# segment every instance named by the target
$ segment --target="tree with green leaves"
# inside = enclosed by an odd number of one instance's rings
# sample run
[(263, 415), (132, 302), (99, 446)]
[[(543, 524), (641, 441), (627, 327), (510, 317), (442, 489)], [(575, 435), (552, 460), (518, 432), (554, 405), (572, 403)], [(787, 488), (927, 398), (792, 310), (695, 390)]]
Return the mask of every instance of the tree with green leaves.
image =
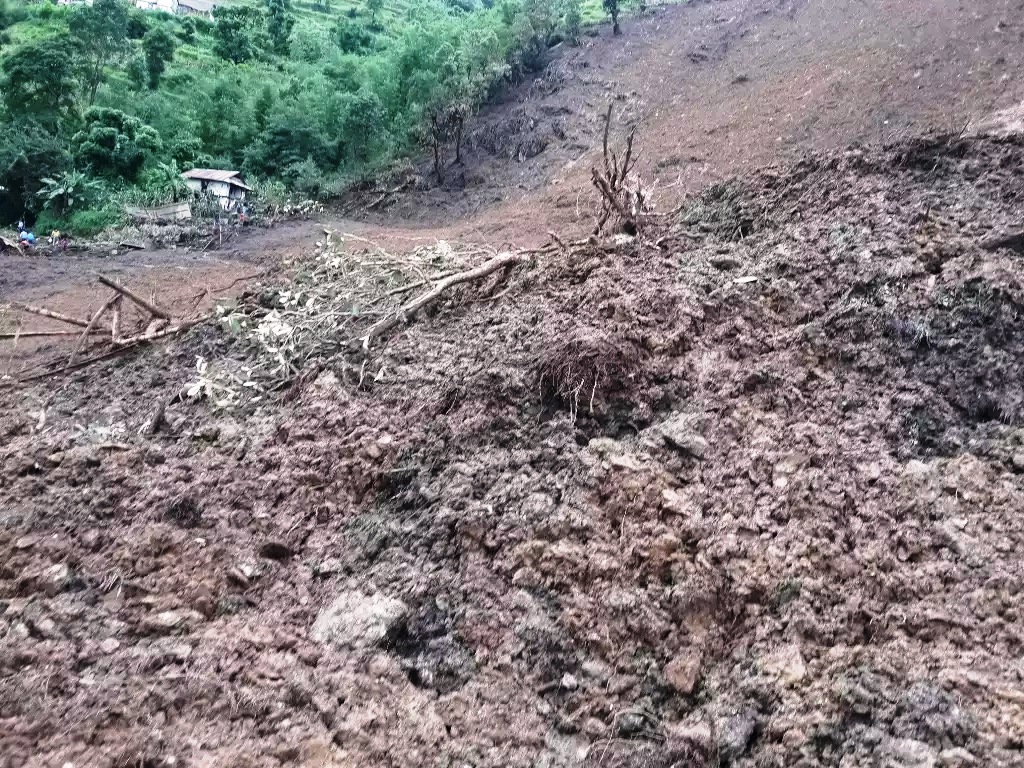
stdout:
[(181, 20), (179, 29), (177, 34), (180, 40), (184, 43), (189, 44), (194, 44), (196, 37), (196, 23), (194, 17), (186, 17)]
[(106, 69), (122, 62), (130, 49), (128, 36), (129, 14), (130, 7), (126, 0), (94, 0), (93, 4), (76, 6), (68, 24), (75, 41), (75, 50), (81, 66), (85, 100), (90, 107), (95, 101), (99, 86), (105, 81)]
[(383, 10), (383, 0), (366, 0), (366, 8), (369, 12), (370, 16), (370, 27), (373, 29), (379, 29), (378, 22), (378, 16), (381, 10)]
[(41, 179), (43, 187), (35, 195), (43, 201), (43, 208), (53, 211), (57, 216), (63, 216), (69, 212), (87, 207), (96, 197), (101, 189), (101, 185), (97, 180), (89, 178), (86, 174), (73, 170), (68, 170), (54, 177), (45, 177)]
[(341, 51), (345, 53), (359, 53), (370, 47), (373, 42), (373, 37), (365, 27), (357, 20), (341, 17), (336, 24), (335, 33), (336, 40)]
[(144, 37), (142, 46), (145, 58), (149, 89), (155, 90), (159, 85), (161, 77), (167, 65), (174, 57), (176, 46), (175, 39), (163, 26), (152, 28)]
[(250, 6), (235, 6), (225, 7), (221, 6), (214, 10), (215, 28), (215, 39), (214, 52), (222, 58), (236, 64), (248, 61), (255, 57), (258, 50), (257, 40), (263, 26), (262, 14), (257, 8)]
[(563, 0), (562, 5), (562, 28), (565, 36), (568, 41), (575, 45), (579, 43), (581, 37), (582, 27), (582, 5), (581, 0)]
[(42, 187), (41, 178), (60, 174), (70, 162), (61, 139), (31, 119), (22, 119), (0, 129), (0, 221), (11, 221), (40, 204), (36, 194)]
[(267, 29), (274, 52), (281, 56), (287, 56), (289, 52), (289, 40), (295, 21), (294, 17), (290, 11), (290, 0), (267, 0)]
[(4, 102), (9, 113), (21, 117), (30, 117), (52, 130), (57, 129), (61, 121), (67, 119), (75, 110), (75, 92), (78, 86), (72, 54), (73, 47), (70, 38), (65, 34), (40, 39), (21, 46), (3, 60), (3, 78), (0, 82)]
[(71, 138), (72, 152), (80, 166), (89, 168), (95, 175), (131, 181), (136, 178), (148, 159), (162, 149), (162, 143), (157, 131), (137, 118), (130, 116), (119, 110), (92, 106), (83, 116), (84, 127)]
[(621, 30), (619, 22), (620, 9), (620, 0), (602, 0), (603, 9), (611, 16), (613, 23), (613, 35), (621, 35)]

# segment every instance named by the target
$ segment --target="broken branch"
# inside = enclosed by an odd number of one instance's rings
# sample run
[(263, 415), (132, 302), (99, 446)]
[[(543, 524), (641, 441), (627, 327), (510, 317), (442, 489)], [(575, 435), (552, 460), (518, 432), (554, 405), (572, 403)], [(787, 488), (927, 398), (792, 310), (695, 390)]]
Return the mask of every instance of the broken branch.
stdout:
[(156, 317), (171, 320), (171, 315), (154, 304), (136, 294), (129, 289), (114, 280), (99, 273), (97, 276), (99, 282), (111, 288), (129, 299)]
[(22, 311), (74, 325), (84, 328), (88, 327), (89, 322), (70, 317), (38, 306), (16, 302), (11, 302), (9, 306)]
[(74, 364), (76, 356), (81, 349), (90, 333), (93, 331), (101, 317), (120, 299), (120, 295), (115, 293), (107, 299), (93, 315), (85, 329), (81, 333), (78, 340), (72, 350), (69, 358), (68, 365)]
[(416, 312), (434, 300), (447, 289), (457, 284), (479, 279), (503, 268), (530, 261), (530, 254), (523, 252), (500, 254), (475, 268), (454, 274), (438, 281), (431, 290), (408, 302), (370, 327), (359, 340), (364, 350), (368, 350), (370, 341), (386, 332), (403, 320), (414, 316)]

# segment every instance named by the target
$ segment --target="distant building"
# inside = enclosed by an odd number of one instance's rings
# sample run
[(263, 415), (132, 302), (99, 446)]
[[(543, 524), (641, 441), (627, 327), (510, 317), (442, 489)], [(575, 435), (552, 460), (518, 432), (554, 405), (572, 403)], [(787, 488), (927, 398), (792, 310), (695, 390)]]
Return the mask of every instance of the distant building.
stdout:
[(175, 12), (179, 15), (198, 16), (212, 19), (213, 13), (217, 6), (217, 3), (210, 0), (176, 0), (177, 8)]
[[(218, 3), (213, 0), (134, 0), (135, 6), (143, 10), (160, 11), (176, 15), (191, 16), (197, 16), (205, 18), (211, 18)], [(62, 2), (74, 2), (77, 0), (58, 0)], [(87, 0), (90, 4), (93, 0)]]
[(177, 9), (177, 0), (135, 0), (135, 6), (143, 10), (158, 11), (162, 11), (171, 14), (175, 14)]
[(234, 209), (243, 201), (252, 190), (243, 182), (238, 171), (207, 169), (192, 169), (181, 174), (190, 190), (197, 194), (206, 192), (217, 198), (222, 208), (226, 210)]

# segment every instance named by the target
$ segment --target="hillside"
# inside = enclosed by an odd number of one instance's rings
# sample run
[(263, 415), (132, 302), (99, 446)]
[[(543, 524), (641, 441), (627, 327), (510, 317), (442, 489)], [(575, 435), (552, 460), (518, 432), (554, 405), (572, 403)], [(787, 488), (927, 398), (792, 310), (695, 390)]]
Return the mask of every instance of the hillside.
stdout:
[[(1017, 768), (1024, 757), (1024, 670), (1019, 627), (1024, 606), (1024, 456), (1020, 258), (1024, 255), (1024, 53), (1018, 0), (959, 6), (882, 0), (724, 0), (670, 7), (566, 51), (467, 125), (465, 165), (433, 184), (431, 156), (348, 197), (343, 210), (252, 232), (221, 252), (162, 250), (3, 262), (27, 275), (0, 285), (1, 297), (91, 319), (110, 292), (92, 274), (99, 270), (184, 320), (220, 304), (218, 319), (115, 350), (110, 323), (69, 362), (81, 325), (63, 338), (7, 340), (0, 412), (0, 752), (11, 766), (177, 766), (673, 768), (752, 767)], [(117, 320), (132, 334), (168, 327), (126, 298)], [(605, 227), (594, 230), (604, 199), (594, 190), (626, 165)], [(68, 327), (10, 305), (3, 320), (30, 330)]]

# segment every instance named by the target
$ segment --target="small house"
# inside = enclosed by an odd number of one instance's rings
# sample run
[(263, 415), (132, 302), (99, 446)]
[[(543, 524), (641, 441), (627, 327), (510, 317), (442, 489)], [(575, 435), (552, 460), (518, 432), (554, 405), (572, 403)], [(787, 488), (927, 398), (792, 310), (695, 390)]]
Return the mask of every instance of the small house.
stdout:
[(217, 8), (217, 3), (210, 0), (175, 0), (176, 6), (176, 15), (197, 16), (209, 19), (213, 19), (213, 11)]
[(193, 169), (181, 174), (190, 190), (197, 194), (207, 193), (216, 198), (224, 210), (235, 210), (247, 197), (252, 190), (243, 182), (238, 171), (207, 169)]
[(177, 0), (135, 0), (135, 6), (143, 10), (156, 11), (162, 11), (171, 14), (176, 14), (178, 5)]

